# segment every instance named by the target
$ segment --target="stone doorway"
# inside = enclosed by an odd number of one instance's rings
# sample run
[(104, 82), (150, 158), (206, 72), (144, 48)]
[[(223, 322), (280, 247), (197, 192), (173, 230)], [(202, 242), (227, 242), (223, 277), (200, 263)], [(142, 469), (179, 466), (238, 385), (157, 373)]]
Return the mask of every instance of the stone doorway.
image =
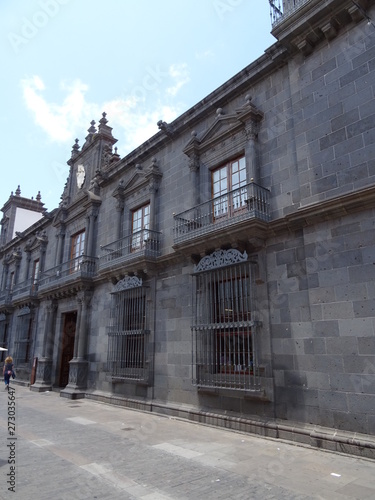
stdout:
[(69, 380), (69, 361), (73, 358), (74, 354), (74, 345), (76, 329), (77, 317), (77, 311), (72, 311), (74, 312), (65, 313), (63, 319), (63, 329), (62, 340), (61, 359), (60, 366), (59, 387), (67, 387)]

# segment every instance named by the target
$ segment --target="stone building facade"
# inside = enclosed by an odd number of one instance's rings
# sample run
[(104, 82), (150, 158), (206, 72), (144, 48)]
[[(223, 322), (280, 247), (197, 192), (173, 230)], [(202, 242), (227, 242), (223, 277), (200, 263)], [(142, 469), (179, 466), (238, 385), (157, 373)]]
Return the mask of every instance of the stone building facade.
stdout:
[(14, 222), (11, 208), (27, 202), (17, 192), (3, 206), (1, 246), (0, 341), (14, 356), (19, 380), (30, 382), (32, 391), (59, 390), (62, 397), (95, 399), (274, 437), (291, 439), (322, 447), (374, 457), (375, 411), (375, 40), (374, 0), (284, 0), (283, 4), (271, 1), (272, 31), (277, 41), (259, 58), (171, 123), (159, 122), (159, 132), (122, 159), (118, 154), (112, 130), (104, 112), (98, 124), (92, 122), (82, 146), (77, 139), (68, 162), (69, 175), (58, 207), (48, 213), (37, 196), (26, 209), (41, 215), (33, 224), (14, 235), (6, 229)]

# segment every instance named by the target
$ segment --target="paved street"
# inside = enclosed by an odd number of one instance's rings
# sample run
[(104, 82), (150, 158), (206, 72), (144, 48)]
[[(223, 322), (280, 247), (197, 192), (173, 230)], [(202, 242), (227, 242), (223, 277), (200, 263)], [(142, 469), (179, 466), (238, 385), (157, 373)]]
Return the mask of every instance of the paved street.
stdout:
[[(330, 499), (375, 499), (375, 462), (289, 444), (280, 441), (260, 438), (183, 421), (174, 418), (139, 412), (85, 400), (72, 401), (62, 398), (56, 392), (36, 393), (23, 386), (15, 386), (15, 410), (13, 404), (13, 396), (2, 389), (0, 395), (1, 415), (0, 428), (1, 444), (0, 451), (0, 499), (37, 500), (131, 499), (158, 500), (203, 499), (207, 500), (228, 499)], [(11, 435), (14, 421), (11, 417), (15, 414), (15, 436)]]

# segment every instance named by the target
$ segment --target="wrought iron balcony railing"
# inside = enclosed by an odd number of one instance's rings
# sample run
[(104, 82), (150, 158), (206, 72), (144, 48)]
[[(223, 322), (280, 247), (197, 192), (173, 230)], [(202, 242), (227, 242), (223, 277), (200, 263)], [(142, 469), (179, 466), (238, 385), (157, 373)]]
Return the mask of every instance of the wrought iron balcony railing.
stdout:
[(238, 189), (229, 192), (224, 195), (217, 197), (174, 216), (174, 240), (175, 244), (183, 242), (195, 237), (208, 234), (235, 224), (244, 220), (257, 219), (268, 222), (270, 217), (269, 197), (270, 191), (252, 182)]
[(97, 259), (83, 255), (73, 259), (72, 259), (47, 270), (42, 273), (39, 282), (39, 292), (44, 287), (49, 286), (54, 283), (59, 282), (59, 286), (62, 282), (85, 278), (92, 278), (96, 272), (96, 265)]
[(13, 293), (13, 298), (18, 298), (26, 296), (33, 297), (37, 296), (38, 288), (38, 281), (36, 278), (32, 277), (22, 282), (15, 285), (14, 284)]
[(281, 22), (291, 15), (297, 10), (304, 5), (312, 0), (269, 0), (270, 8), (271, 23), (274, 27)]
[(99, 269), (102, 270), (107, 267), (141, 258), (157, 258), (160, 254), (160, 245), (161, 233), (147, 229), (143, 229), (109, 244), (101, 247), (102, 253), (99, 258)]
[(6, 289), (0, 291), (0, 305), (10, 305), (12, 302), (12, 298), (13, 290), (12, 290), (7, 287)]

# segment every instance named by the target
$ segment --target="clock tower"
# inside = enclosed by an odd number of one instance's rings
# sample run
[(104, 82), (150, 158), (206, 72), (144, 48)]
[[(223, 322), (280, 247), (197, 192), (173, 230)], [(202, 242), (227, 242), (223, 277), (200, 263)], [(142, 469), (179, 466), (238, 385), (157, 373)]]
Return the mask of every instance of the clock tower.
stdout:
[(101, 183), (112, 167), (120, 158), (117, 152), (117, 147), (113, 151), (113, 146), (117, 141), (112, 134), (112, 128), (107, 125), (106, 113), (103, 112), (97, 129), (93, 120), (90, 125), (86, 139), (81, 149), (77, 138), (72, 148), (71, 157), (67, 163), (70, 167), (69, 175), (61, 199), (60, 206), (65, 208), (78, 199), (85, 197), (90, 193), (99, 197)]

